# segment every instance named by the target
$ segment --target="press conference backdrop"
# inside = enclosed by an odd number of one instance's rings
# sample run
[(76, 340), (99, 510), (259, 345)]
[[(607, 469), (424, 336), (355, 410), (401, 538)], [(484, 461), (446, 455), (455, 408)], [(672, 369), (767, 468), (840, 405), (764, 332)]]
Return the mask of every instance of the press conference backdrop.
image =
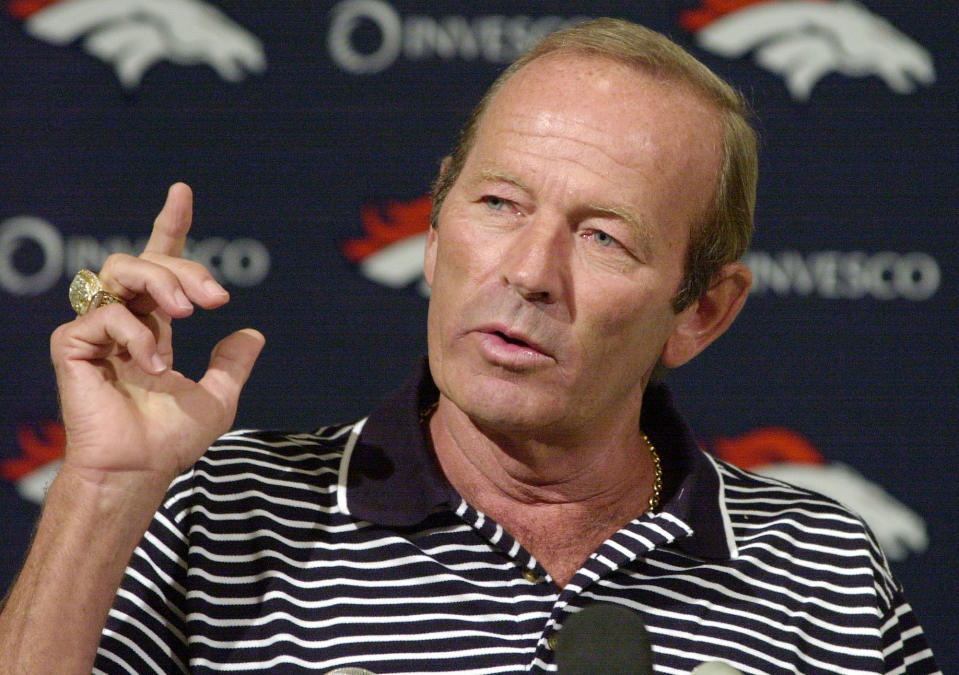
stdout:
[(815, 487), (848, 503), (872, 525), (923, 622), (945, 671), (959, 672), (957, 640), (957, 402), (957, 196), (957, 45), (959, 14), (950, 2), (845, 1), (463, 2), (376, 0), (265, 3), (248, 0), (8, 0), (0, 5), (0, 334), (2, 338), (0, 411), (0, 589), (9, 585), (24, 556), (43, 490), (62, 456), (63, 440), (48, 353), (49, 332), (71, 316), (65, 288), (78, 267), (97, 268), (110, 251), (139, 251), (170, 183), (183, 179), (196, 191), (196, 213), (188, 255), (207, 264), (233, 294), (228, 307), (177, 324), (177, 366), (194, 377), (202, 373), (209, 350), (219, 337), (248, 324), (263, 330), (269, 341), (242, 399), (237, 425), (301, 428), (359, 417), (404, 379), (425, 348), (426, 299), (420, 270), (430, 182), (471, 107), (499, 71), (540, 35), (592, 15), (624, 16), (666, 33), (743, 90), (755, 109), (762, 145), (756, 237), (747, 259), (757, 281), (744, 313), (726, 337), (668, 379), (706, 448), (739, 464)]

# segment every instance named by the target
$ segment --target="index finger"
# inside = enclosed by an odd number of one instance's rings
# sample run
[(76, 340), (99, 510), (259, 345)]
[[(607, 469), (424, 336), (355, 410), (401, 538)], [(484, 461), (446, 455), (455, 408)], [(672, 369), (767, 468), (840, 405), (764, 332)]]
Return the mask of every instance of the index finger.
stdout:
[(192, 220), (193, 193), (189, 186), (184, 183), (175, 183), (170, 188), (164, 205), (154, 222), (154, 226), (144, 252), (156, 253), (173, 257), (181, 257)]

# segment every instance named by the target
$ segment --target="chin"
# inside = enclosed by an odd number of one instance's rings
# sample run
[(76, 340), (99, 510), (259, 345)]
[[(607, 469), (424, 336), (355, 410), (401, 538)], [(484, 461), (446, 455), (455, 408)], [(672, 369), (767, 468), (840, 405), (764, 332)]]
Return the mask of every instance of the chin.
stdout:
[(451, 397), (454, 403), (479, 427), (502, 432), (529, 431), (551, 427), (564, 420), (563, 405), (553, 397), (543, 397), (527, 388), (516, 387), (504, 382), (493, 382), (487, 387), (472, 387), (464, 395)]
[(564, 402), (555, 392), (565, 390), (554, 374), (542, 369), (516, 370), (491, 363), (484, 359), (462, 354), (451, 355), (452, 349), (445, 354), (431, 353), (430, 366), (436, 386), (448, 399), (477, 425), (503, 431), (542, 428), (563, 420)]

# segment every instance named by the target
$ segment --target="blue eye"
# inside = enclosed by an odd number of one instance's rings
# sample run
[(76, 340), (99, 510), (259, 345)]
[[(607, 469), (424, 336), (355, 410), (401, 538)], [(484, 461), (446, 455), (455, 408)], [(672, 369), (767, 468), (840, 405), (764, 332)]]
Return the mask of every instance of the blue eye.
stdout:
[(613, 245), (616, 241), (613, 237), (606, 233), (602, 231), (594, 231), (593, 234), (593, 238), (600, 246), (607, 247)]
[(486, 204), (490, 209), (495, 210), (501, 210), (505, 208), (508, 204), (507, 200), (494, 196), (487, 196), (483, 198)]

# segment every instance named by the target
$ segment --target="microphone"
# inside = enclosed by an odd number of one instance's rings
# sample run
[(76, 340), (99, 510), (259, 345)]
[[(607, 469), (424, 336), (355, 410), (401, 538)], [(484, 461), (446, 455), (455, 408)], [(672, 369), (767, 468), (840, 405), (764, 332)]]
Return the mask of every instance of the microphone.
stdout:
[(557, 636), (555, 659), (559, 673), (563, 675), (652, 675), (652, 652), (647, 631), (639, 612), (612, 603), (594, 603), (567, 618)]

